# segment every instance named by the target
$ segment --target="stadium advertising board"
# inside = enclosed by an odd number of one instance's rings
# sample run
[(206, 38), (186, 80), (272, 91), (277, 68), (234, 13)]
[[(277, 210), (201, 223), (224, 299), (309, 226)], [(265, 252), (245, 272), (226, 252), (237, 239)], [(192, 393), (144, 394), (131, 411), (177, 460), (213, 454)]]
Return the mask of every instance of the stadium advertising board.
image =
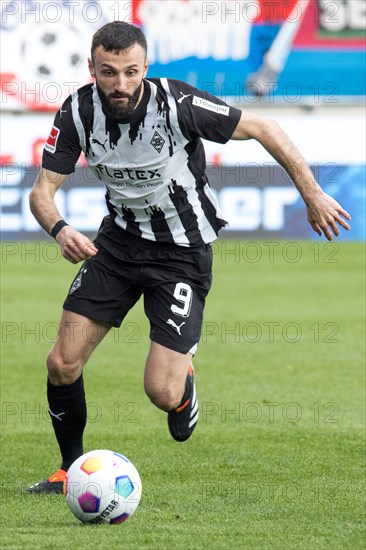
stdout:
[(141, 25), (148, 39), (150, 64), (149, 76), (164, 76), (180, 79), (223, 98), (230, 98), (236, 102), (259, 101), (258, 93), (263, 94), (262, 101), (296, 104), (302, 101), (334, 103), (344, 96), (358, 97), (365, 94), (365, 39), (366, 17), (364, 0), (226, 0), (220, 1), (188, 0), (143, 0), (117, 1), (61, 0), (43, 1), (2, 1), (0, 8), (2, 41), (1, 58), (1, 108), (12, 110), (57, 110), (67, 95), (88, 81), (87, 62), (92, 34), (106, 22), (119, 19)]
[[(288, 177), (278, 165), (268, 164), (260, 166), (253, 163), (249, 165), (208, 165), (208, 174), (212, 187), (216, 191), (221, 209), (230, 226), (222, 231), (222, 235), (227, 237), (236, 236), (247, 238), (286, 238), (307, 239), (315, 236), (306, 220), (306, 211), (302, 200)], [(37, 166), (8, 165), (1, 168), (3, 181), (1, 214), (2, 236), (3, 241), (44, 238), (45, 234), (34, 218), (29, 209), (29, 194), (38, 170)], [(79, 166), (57, 193), (55, 202), (62, 216), (72, 225), (82, 232), (96, 233), (103, 215), (107, 214), (104, 199), (105, 189), (91, 172), (85, 167)], [(324, 165), (316, 165), (311, 168), (324, 190), (332, 194), (352, 215), (352, 232), (341, 231), (341, 239), (361, 240), (365, 238), (365, 165), (344, 166), (329, 163)]]

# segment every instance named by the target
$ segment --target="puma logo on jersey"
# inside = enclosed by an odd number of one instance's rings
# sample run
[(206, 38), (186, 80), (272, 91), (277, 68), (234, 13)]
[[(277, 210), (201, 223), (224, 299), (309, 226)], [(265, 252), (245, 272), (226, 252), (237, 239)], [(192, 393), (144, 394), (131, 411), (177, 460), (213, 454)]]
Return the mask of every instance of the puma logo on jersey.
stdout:
[(191, 94), (186, 94), (188, 95), (183, 94), (183, 92), (180, 92), (181, 95), (182, 93), (182, 97), (178, 99), (178, 103), (182, 103), (185, 98), (190, 97), (191, 97)]
[(108, 140), (108, 138), (105, 140), (103, 144), (97, 139), (93, 138), (92, 141), (92, 143), (95, 143), (99, 145), (103, 148), (106, 153), (107, 151), (105, 145), (105, 144)]
[(176, 324), (173, 320), (169, 318), (167, 321), (167, 324), (172, 326), (172, 327), (176, 329), (177, 333), (181, 336), (181, 327), (186, 323), (184, 322), (179, 325)]

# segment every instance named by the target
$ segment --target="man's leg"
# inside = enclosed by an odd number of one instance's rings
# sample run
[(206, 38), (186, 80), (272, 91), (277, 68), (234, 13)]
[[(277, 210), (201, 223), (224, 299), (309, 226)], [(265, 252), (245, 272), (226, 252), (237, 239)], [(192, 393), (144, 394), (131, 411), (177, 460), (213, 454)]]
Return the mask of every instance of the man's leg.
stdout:
[(168, 412), (168, 424), (171, 435), (177, 441), (184, 441), (190, 437), (196, 425), (198, 418), (198, 405), (195, 388), (191, 353), (182, 354), (152, 341), (146, 364), (144, 379), (145, 390), (151, 401), (159, 408)]
[(60, 470), (44, 481), (30, 487), (27, 491), (36, 493), (53, 492), (61, 492), (65, 473), (74, 460), (83, 453), (83, 434), (86, 423), (86, 405), (82, 373), (85, 364), (93, 351), (111, 328), (108, 324), (94, 321), (76, 313), (64, 310), (62, 316), (57, 340), (47, 359), (48, 378), (47, 383), (47, 394), (50, 414), (56, 438), (58, 442), (62, 459)]

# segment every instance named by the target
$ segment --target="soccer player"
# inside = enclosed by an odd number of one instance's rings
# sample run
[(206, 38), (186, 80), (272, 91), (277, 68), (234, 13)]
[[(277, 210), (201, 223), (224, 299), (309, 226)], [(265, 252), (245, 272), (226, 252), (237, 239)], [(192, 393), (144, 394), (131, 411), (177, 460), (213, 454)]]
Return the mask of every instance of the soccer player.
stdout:
[[(339, 234), (339, 225), (349, 230), (349, 214), (319, 187), (300, 153), (277, 123), (228, 106), (222, 101), (183, 82), (164, 78), (147, 79), (147, 46), (144, 34), (137, 26), (117, 21), (104, 25), (93, 36), (89, 69), (95, 81), (82, 87), (69, 97), (58, 112), (44, 151), (42, 166), (30, 196), (30, 207), (39, 224), (60, 244), (63, 257), (75, 264), (84, 261), (72, 284), (64, 303), (57, 341), (47, 358), (48, 377), (47, 388), (49, 411), (62, 459), (61, 468), (47, 479), (28, 488), (33, 493), (61, 492), (67, 469), (83, 452), (83, 433), (86, 423), (86, 405), (82, 371), (90, 355), (112, 326), (119, 327), (127, 313), (143, 294), (145, 312), (150, 322), (150, 345), (144, 373), (144, 388), (152, 403), (167, 413), (168, 426), (173, 439), (182, 442), (189, 438), (197, 424), (198, 408), (192, 362), (200, 336), (205, 299), (211, 284), (212, 242), (226, 222), (210, 189), (205, 172), (205, 155), (201, 138), (221, 143), (233, 140), (256, 139), (286, 169), (306, 203), (309, 222), (316, 232), (330, 240)], [(73, 170), (82, 150), (85, 154), (89, 167), (106, 187), (106, 198), (109, 214), (104, 218), (93, 242), (62, 219), (54, 204), (55, 193)], [(87, 330), (98, 336), (92, 339), (84, 339)]]

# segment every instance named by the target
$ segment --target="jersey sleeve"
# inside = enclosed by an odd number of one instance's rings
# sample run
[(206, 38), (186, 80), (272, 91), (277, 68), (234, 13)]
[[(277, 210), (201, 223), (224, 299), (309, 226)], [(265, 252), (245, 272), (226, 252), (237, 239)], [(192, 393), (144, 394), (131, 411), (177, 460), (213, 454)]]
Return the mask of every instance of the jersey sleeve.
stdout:
[(241, 117), (241, 110), (234, 107), (230, 106), (215, 96), (209, 94), (189, 85), (186, 82), (169, 79), (169, 87), (172, 94), (176, 101), (179, 123), (182, 132), (190, 141), (199, 137), (211, 141), (219, 143), (226, 143), (231, 137)]
[(72, 114), (71, 95), (64, 103), (55, 116), (54, 123), (44, 147), (42, 162), (42, 167), (58, 173), (67, 175), (73, 173), (81, 152), (81, 148), (78, 134), (74, 123)]

